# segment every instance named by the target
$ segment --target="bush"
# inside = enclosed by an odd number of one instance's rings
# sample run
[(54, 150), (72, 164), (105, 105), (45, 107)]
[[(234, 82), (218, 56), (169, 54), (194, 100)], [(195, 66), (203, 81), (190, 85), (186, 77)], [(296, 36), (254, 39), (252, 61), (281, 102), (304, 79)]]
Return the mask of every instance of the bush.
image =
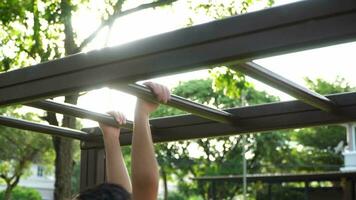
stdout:
[[(12, 200), (42, 200), (42, 198), (40, 194), (37, 190), (29, 188), (21, 187), (16, 187), (12, 192)], [(1, 191), (0, 194), (0, 200), (2, 200), (4, 199), (4, 195), (5, 191)]]
[(176, 191), (168, 193), (168, 200), (186, 200), (187, 198), (182, 194), (178, 192), (174, 192)]
[[(305, 199), (305, 193), (304, 188), (299, 188), (285, 187), (278, 185), (274, 185), (273, 187), (272, 185), (272, 190), (271, 195), (273, 199), (283, 200), (298, 199)], [(257, 200), (261, 200), (268, 199), (268, 192), (266, 187), (264, 190), (257, 192)]]

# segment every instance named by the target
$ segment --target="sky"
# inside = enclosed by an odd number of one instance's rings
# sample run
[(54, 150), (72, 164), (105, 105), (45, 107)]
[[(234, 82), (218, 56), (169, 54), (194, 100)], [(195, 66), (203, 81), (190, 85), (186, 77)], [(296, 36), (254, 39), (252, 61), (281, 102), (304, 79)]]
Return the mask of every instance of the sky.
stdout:
[[(256, 60), (253, 61), (301, 85), (305, 85), (304, 78), (308, 77), (312, 79), (321, 78), (330, 81), (334, 81), (337, 76), (345, 78), (352, 86), (356, 86), (356, 80), (354, 77), (356, 66), (356, 42), (344, 44), (275, 56)], [(102, 48), (105, 43), (109, 46), (115, 46), (135, 40), (170, 31), (185, 27), (188, 21), (187, 16), (192, 16), (199, 23), (204, 23), (214, 20), (201, 13), (195, 13), (188, 9), (187, 1), (183, 0), (179, 0), (172, 8), (158, 9), (153, 10), (149, 9), (123, 17), (116, 21), (109, 35), (107, 29), (102, 31), (94, 42), (89, 45), (86, 51)], [(128, 119), (132, 119), (136, 98), (132, 96), (113, 90), (106, 88), (92, 91), (81, 97), (78, 103), (80, 107), (99, 112), (105, 112), (111, 110), (117, 110), (122, 112), (126, 115)], [(78, 31), (78, 36), (84, 38), (94, 30), (100, 23), (99, 19), (90, 11), (83, 9), (78, 12), (74, 17), (73, 23)], [(152, 80), (153, 81), (164, 84), (171, 88), (177, 85), (180, 81), (184, 81), (192, 79), (207, 78), (209, 75), (206, 69), (188, 73), (184, 73), (166, 77), (162, 77)], [(255, 80), (250, 79), (255, 85), (257, 89), (266, 91), (271, 94), (279, 96), (283, 101), (293, 99), (293, 98)], [(262, 0), (257, 4), (252, 7), (249, 11), (259, 10), (263, 8), (266, 2)], [(82, 124), (86, 127), (98, 125), (96, 123), (85, 119)], [(124, 4), (124, 9), (137, 6), (137, 1), (128, 1), (132, 3)], [(275, 6), (293, 2), (292, 0), (276, 0)], [(97, 8), (101, 9), (99, 1), (92, 1)]]

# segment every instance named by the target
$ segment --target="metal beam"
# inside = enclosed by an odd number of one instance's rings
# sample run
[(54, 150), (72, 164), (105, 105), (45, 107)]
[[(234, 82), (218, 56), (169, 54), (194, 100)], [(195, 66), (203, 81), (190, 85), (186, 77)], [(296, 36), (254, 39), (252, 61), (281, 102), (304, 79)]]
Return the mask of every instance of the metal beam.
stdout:
[(350, 41), (356, 39), (356, 0), (314, 0), (312, 1), (304, 1), (216, 21), (152, 37), (116, 47), (85, 53), (79, 54), (6, 73), (0, 75), (0, 105), (27, 102), (52, 96), (56, 96), (82, 90), (86, 90), (106, 85), (110, 83), (120, 83), (125, 84), (139, 80), (151, 78), (158, 76), (203, 68), (220, 64), (228, 64), (278, 54)]
[(249, 76), (278, 89), (308, 104), (320, 109), (328, 112), (337, 111), (337, 107), (334, 102), (324, 96), (312, 91), (297, 84), (269, 70), (255, 63), (251, 62), (245, 62), (247, 63), (242, 63), (235, 65), (230, 66), (231, 69), (237, 70)]
[[(251, 174), (247, 175), (248, 182), (258, 182), (258, 181), (270, 183), (293, 182), (316, 181), (341, 181), (342, 178), (356, 179), (356, 172), (344, 172), (336, 171), (334, 172), (323, 172), (317, 173), (295, 174), (272, 174), (274, 175), (268, 174)], [(238, 182), (242, 183), (243, 176), (239, 175), (230, 175), (228, 176), (205, 176), (201, 177), (193, 178), (193, 180), (200, 181), (225, 181)]]
[[(335, 124), (348, 122), (356, 120), (356, 93), (347, 93), (327, 96), (327, 97), (337, 104), (339, 110), (348, 114), (347, 117), (333, 113), (321, 111), (320, 109), (310, 106), (299, 100), (295, 101), (283, 102), (236, 108), (225, 110), (237, 117), (234, 125), (220, 123), (192, 115), (187, 115), (154, 119), (149, 122), (153, 126), (152, 133), (154, 142), (162, 142), (212, 137), (233, 135), (245, 133), (262, 132), (283, 129), (299, 128), (313, 126)], [(123, 145), (131, 145), (131, 135), (129, 131), (122, 131), (120, 140)], [(84, 129), (84, 131), (93, 134), (100, 134), (100, 130), (96, 128), (92, 129)], [(94, 145), (101, 145), (100, 140), (95, 140), (98, 141)]]
[[(232, 117), (233, 117), (230, 113), (209, 107), (186, 99), (175, 95), (171, 95), (171, 99), (168, 101), (166, 105), (197, 115), (201, 117), (220, 122), (225, 123), (232, 123)], [(127, 86), (119, 87), (119, 90), (123, 91), (141, 98), (151, 101), (157, 101), (156, 98), (149, 89), (143, 86), (136, 84), (130, 84)]]
[[(110, 115), (106, 114), (99, 113), (80, 108), (74, 105), (65, 103), (60, 103), (50, 100), (43, 100), (27, 103), (25, 105), (45, 110), (63, 114), (77, 117), (82, 118), (90, 119), (99, 122), (105, 123), (113, 126), (125, 128), (131, 130), (133, 129), (133, 122), (129, 121), (124, 125), (119, 126), (115, 120)], [(183, 98), (175, 95), (172, 95), (167, 105), (189, 112), (205, 118), (224, 123), (232, 123), (232, 116), (230, 113), (216, 109), (211, 108), (202, 104), (197, 103)], [(123, 91), (134, 95), (141, 98), (151, 101), (156, 101), (155, 97), (149, 89), (143, 86), (136, 84), (131, 84), (119, 89)]]
[(133, 129), (133, 122), (127, 120), (126, 124), (122, 125), (119, 125), (113, 117), (107, 114), (104, 114), (91, 111), (81, 108), (78, 107), (74, 105), (65, 103), (60, 103), (48, 100), (42, 100), (40, 101), (32, 102), (25, 104), (25, 105), (54, 112), (63, 114), (77, 117), (82, 118), (90, 119), (95, 121), (104, 123), (112, 126), (124, 128), (131, 130)]
[(29, 121), (12, 118), (10, 117), (0, 116), (0, 125), (31, 131), (48, 134), (54, 136), (64, 137), (81, 140), (87, 140), (91, 138), (86, 137), (87, 133), (82, 131), (71, 129), (60, 127), (50, 125), (46, 125)]

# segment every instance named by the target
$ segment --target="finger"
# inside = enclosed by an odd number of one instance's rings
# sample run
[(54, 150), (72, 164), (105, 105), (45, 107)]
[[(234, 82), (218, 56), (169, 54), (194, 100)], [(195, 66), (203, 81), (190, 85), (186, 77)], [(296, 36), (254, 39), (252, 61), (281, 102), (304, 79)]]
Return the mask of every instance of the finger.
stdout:
[(158, 101), (159, 101), (159, 92), (157, 88), (157, 84), (152, 82), (146, 82), (142, 84), (145, 85), (153, 94)]
[(170, 92), (168, 88), (166, 87), (164, 87), (165, 95), (165, 103), (167, 103), (170, 99)]
[(158, 85), (157, 83), (156, 88), (156, 92), (157, 100), (160, 102), (164, 102), (165, 95), (164, 93), (164, 89), (162, 85)]
[(147, 82), (145, 82), (142, 84), (146, 86), (149, 87), (154, 83), (149, 81)]
[(163, 86), (164, 98), (164, 103), (167, 103), (171, 98), (171, 93), (167, 87), (165, 86)]
[(160, 85), (151, 82), (147, 85), (155, 97), (158, 101), (161, 101), (161, 96), (162, 96), (161, 94), (162, 92), (160, 88)]
[(117, 120), (120, 125), (123, 124), (123, 118), (124, 118), (122, 113), (119, 112), (115, 113), (117, 114)]
[(112, 116), (114, 116), (114, 111), (109, 111), (107, 112), (106, 113)]
[(120, 124), (125, 124), (126, 123), (126, 119), (123, 113), (118, 113), (119, 115), (120, 120)]
[(168, 97), (167, 101), (169, 101), (171, 98), (171, 93), (169, 89), (167, 87)]
[(119, 116), (118, 112), (114, 111), (110, 111), (106, 113), (108, 113), (108, 114), (114, 117), (115, 121), (119, 124), (121, 124), (120, 116)]
[(161, 85), (162, 95), (162, 101), (163, 103), (167, 103), (168, 95), (166, 87)]
[(151, 82), (146, 82), (142, 84), (144, 85), (149, 89), (150, 89), (152, 93), (153, 91), (153, 90), (155, 86), (154, 87), (155, 83)]

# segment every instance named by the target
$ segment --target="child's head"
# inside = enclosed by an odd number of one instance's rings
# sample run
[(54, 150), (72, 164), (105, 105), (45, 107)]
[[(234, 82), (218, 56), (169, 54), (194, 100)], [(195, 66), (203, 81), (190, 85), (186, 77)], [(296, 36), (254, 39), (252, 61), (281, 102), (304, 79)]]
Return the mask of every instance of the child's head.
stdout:
[(131, 198), (129, 193), (122, 187), (118, 185), (114, 184), (105, 183), (92, 188), (80, 193), (75, 199), (76, 200), (130, 200)]

